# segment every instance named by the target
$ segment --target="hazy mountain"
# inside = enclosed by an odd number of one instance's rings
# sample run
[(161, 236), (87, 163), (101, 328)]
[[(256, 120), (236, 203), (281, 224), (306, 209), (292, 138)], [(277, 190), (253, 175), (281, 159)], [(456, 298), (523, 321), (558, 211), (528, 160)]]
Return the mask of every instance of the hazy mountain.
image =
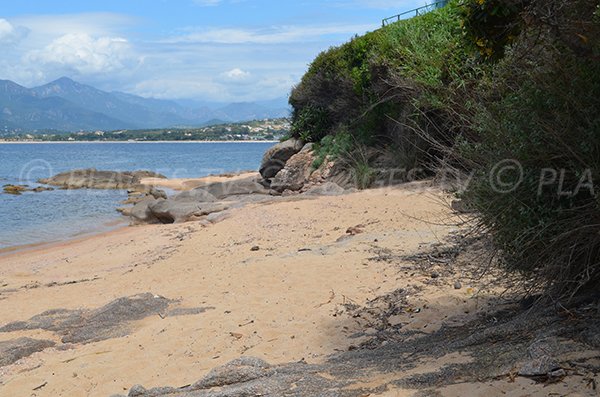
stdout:
[(51, 129), (68, 131), (87, 130), (103, 130), (174, 127), (181, 126), (198, 126), (205, 125), (212, 120), (232, 122), (258, 119), (282, 117), (289, 115), (289, 111), (283, 100), (279, 99), (259, 103), (203, 104), (192, 101), (183, 102), (140, 97), (135, 95), (118, 92), (106, 92), (88, 85), (81, 84), (68, 78), (64, 77), (42, 86), (29, 89), (7, 80), (0, 81), (0, 130), (18, 130)]
[(142, 128), (165, 127), (187, 123), (184, 119), (179, 117), (174, 113), (169, 112), (169, 106), (162, 109), (158, 106), (151, 107), (152, 102), (143, 98), (136, 100), (134, 96), (117, 95), (99, 90), (93, 87), (78, 83), (68, 78), (63, 77), (48, 84), (31, 89), (35, 94), (41, 98), (61, 97), (85, 109), (104, 114), (112, 118), (120, 120), (127, 124)]
[(61, 130), (98, 129), (108, 129), (129, 128), (133, 125), (100, 113), (84, 109), (67, 100), (57, 97), (40, 98), (33, 91), (10, 81), (2, 80), (0, 84), (0, 128), (11, 130), (19, 129), (24, 130), (51, 129)]

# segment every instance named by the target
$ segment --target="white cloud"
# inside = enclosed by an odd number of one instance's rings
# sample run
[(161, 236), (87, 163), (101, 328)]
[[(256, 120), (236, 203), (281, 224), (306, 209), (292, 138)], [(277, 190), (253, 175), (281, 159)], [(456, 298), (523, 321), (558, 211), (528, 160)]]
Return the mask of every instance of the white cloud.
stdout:
[(26, 62), (30, 64), (37, 64), (63, 67), (74, 71), (79, 74), (112, 73), (126, 68), (136, 61), (131, 55), (131, 46), (126, 39), (118, 37), (103, 37), (95, 38), (85, 33), (70, 33), (56, 39), (42, 49), (29, 52), (25, 57)]
[[(354, 35), (376, 28), (378, 24), (328, 24), (303, 26), (298, 22), (285, 26), (266, 26), (262, 28), (183, 28), (172, 38), (163, 36), (164, 40), (147, 38), (142, 32), (145, 28), (134, 29), (137, 19), (118, 14), (106, 13), (86, 13), (82, 14), (23, 16), (0, 21), (0, 77), (12, 80), (29, 87), (46, 83), (61, 76), (69, 76), (78, 81), (106, 90), (116, 90), (160, 98), (191, 98), (215, 101), (248, 101), (287, 96), (292, 85), (297, 82), (314, 56), (331, 45), (341, 44)], [(14, 42), (14, 33), (21, 27), (30, 32)], [(221, 5), (235, 3), (243, 0), (220, 0)], [(160, 34), (159, 29), (152, 29), (153, 34)]]
[(7, 20), (0, 17), (0, 43), (14, 43), (18, 41), (27, 35), (28, 31), (26, 28), (20, 26), (16, 27)]
[(235, 68), (231, 70), (223, 73), (222, 72), (221, 76), (224, 80), (231, 81), (235, 82), (246, 81), (251, 77), (250, 73), (239, 68)]
[(335, 25), (313, 26), (287, 26), (273, 27), (266, 29), (237, 29), (233, 28), (225, 29), (215, 29), (200, 31), (196, 31), (164, 40), (165, 43), (207, 43), (230, 44), (245, 44), (249, 43), (262, 44), (276, 44), (296, 42), (304, 42), (318, 40), (325, 36), (338, 35), (350, 35), (367, 31), (380, 27), (376, 24), (361, 24), (359, 25)]

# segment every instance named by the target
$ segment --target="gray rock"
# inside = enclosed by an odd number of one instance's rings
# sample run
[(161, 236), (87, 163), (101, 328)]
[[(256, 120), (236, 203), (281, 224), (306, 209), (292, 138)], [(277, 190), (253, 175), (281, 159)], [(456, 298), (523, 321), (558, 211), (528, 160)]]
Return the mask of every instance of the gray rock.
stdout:
[(216, 197), (204, 189), (202, 188), (197, 188), (189, 191), (185, 191), (174, 196), (173, 199), (180, 202), (189, 201), (200, 203), (203, 202), (213, 202), (218, 201)]
[(206, 216), (206, 221), (207, 221), (211, 224), (215, 224), (220, 222), (228, 218), (230, 214), (229, 211), (221, 211), (223, 212), (218, 212), (212, 213)]
[(144, 396), (147, 392), (147, 391), (143, 386), (139, 385), (134, 385), (130, 390), (128, 394), (128, 397), (137, 397)]
[(215, 387), (221, 387), (250, 381), (270, 375), (273, 371), (270, 365), (263, 360), (252, 357), (241, 357), (221, 367), (216, 368), (212, 370), (202, 379), (193, 385), (193, 388), (202, 389), (207, 389)]
[(131, 218), (134, 224), (155, 224), (162, 223), (161, 220), (156, 217), (150, 209), (150, 205), (155, 203), (158, 201), (152, 197), (147, 197), (135, 204), (133, 208), (129, 209), (129, 211), (125, 211), (121, 212), (125, 215), (128, 214)]
[(83, 188), (98, 189), (129, 189), (140, 185), (140, 180), (147, 177), (164, 178), (164, 176), (150, 171), (117, 172), (115, 171), (101, 171), (94, 169), (85, 169), (81, 170), (74, 170), (58, 174), (50, 178), (45, 179), (41, 179), (37, 182), (67, 189), (79, 189)]
[(224, 182), (217, 182), (198, 188), (203, 190), (220, 200), (231, 196), (235, 196), (255, 194), (268, 194), (268, 190), (253, 177), (250, 178), (240, 179)]
[(158, 189), (154, 187), (151, 187), (148, 193), (148, 194), (156, 199), (163, 198), (163, 199), (167, 199), (167, 193), (163, 190)]
[(265, 152), (259, 171), (262, 177), (266, 179), (271, 179), (282, 169), (283, 169), (286, 163), (292, 156), (300, 151), (303, 147), (303, 144), (299, 139), (293, 138), (277, 144)]
[(161, 199), (153, 202), (148, 205), (148, 208), (151, 214), (162, 223), (168, 224), (171, 223), (181, 223), (199, 219), (199, 218), (213, 213), (227, 210), (229, 206), (223, 203), (200, 203), (188, 201), (166, 200)]
[(0, 342), (0, 367), (12, 364), (22, 358), (27, 357), (35, 353), (54, 346), (54, 342), (47, 340), (40, 340), (29, 338), (20, 338), (18, 339)]
[(310, 176), (312, 169), (312, 165), (314, 161), (314, 155), (311, 149), (313, 144), (307, 144), (300, 152), (294, 155), (286, 162), (285, 167), (278, 172), (272, 180), (270, 185), (271, 189), (279, 193), (281, 193), (287, 190), (293, 191), (297, 191), (301, 189), (307, 181)]
[(314, 187), (313, 187), (305, 192), (304, 195), (313, 196), (332, 196), (344, 194), (346, 192), (345, 189), (333, 182), (326, 182), (322, 184)]

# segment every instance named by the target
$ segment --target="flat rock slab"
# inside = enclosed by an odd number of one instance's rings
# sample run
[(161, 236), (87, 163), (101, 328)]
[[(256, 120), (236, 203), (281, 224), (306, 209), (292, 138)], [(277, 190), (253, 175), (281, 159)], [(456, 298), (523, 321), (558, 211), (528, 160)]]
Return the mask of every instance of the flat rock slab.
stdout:
[(130, 189), (139, 186), (142, 179), (150, 177), (157, 178), (165, 178), (164, 176), (150, 171), (131, 171), (133, 172), (102, 171), (94, 169), (84, 169), (80, 170), (74, 170), (61, 173), (46, 179), (41, 179), (37, 182), (67, 189), (80, 189), (84, 188), (95, 189)]
[(80, 343), (84, 344), (128, 335), (131, 331), (129, 326), (131, 322), (137, 321), (154, 315), (169, 316), (197, 314), (209, 308), (183, 309), (177, 308), (169, 310), (169, 306), (175, 301), (148, 293), (128, 297), (120, 298), (100, 308), (93, 310), (73, 310), (59, 309), (47, 311), (33, 317), (27, 321), (13, 322), (0, 328), (0, 332), (9, 332), (40, 329), (54, 332), (60, 335), (62, 343)]
[[(137, 385), (130, 390), (127, 397), (157, 397), (161, 396), (178, 397), (235, 397), (258, 396), (318, 396), (326, 397), (341, 396), (339, 390), (351, 383), (335, 381), (319, 375), (319, 367), (300, 363), (290, 364), (282, 366), (273, 366), (260, 359), (252, 357), (242, 357), (211, 371), (201, 380), (190, 386), (182, 388), (161, 387), (147, 390), (143, 386)], [(365, 392), (362, 388), (344, 392), (344, 396), (353, 397), (364, 396)], [(315, 395), (315, 390), (320, 391)]]
[(0, 367), (12, 364), (22, 358), (28, 357), (34, 353), (39, 352), (47, 348), (55, 346), (54, 342), (47, 340), (40, 340), (29, 338), (21, 338), (2, 342), (0, 342)]

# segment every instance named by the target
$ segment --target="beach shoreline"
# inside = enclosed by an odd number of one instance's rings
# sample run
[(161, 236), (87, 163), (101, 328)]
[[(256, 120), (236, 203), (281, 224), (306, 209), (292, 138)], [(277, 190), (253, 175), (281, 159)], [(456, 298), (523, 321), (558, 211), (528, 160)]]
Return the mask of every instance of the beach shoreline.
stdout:
[[(116, 338), (71, 347), (65, 350), (47, 349), (0, 370), (0, 392), (14, 395), (42, 384), (52, 374), (79, 374), (74, 383), (72, 376), (56, 376), (36, 395), (105, 396), (120, 392), (136, 383), (159, 385), (167, 383), (185, 384), (210, 368), (243, 355), (259, 355), (273, 364), (303, 359), (317, 363), (338, 349), (346, 349), (357, 342), (339, 330), (350, 323), (331, 318), (331, 310), (347, 296), (360, 303), (373, 296), (371, 290), (390, 291), (397, 287), (385, 280), (397, 271), (387, 265), (375, 271), (362, 264), (371, 253), (363, 249), (348, 253), (349, 248), (375, 242), (393, 247), (402, 237), (406, 249), (415, 250), (424, 235), (433, 236), (430, 224), (416, 226), (419, 232), (404, 232), (385, 236), (398, 220), (389, 215), (394, 213), (408, 223), (417, 212), (421, 218), (438, 219), (446, 211), (415, 190), (383, 189), (376, 192), (360, 192), (347, 195), (284, 201), (267, 204), (253, 204), (233, 210), (223, 221), (207, 227), (195, 222), (181, 224), (136, 226), (0, 256), (0, 325), (26, 319), (48, 310), (98, 308), (118, 298), (147, 293), (176, 300), (181, 313), (198, 309), (198, 314), (165, 318), (155, 316), (131, 323), (132, 337)], [(26, 337), (49, 339), (60, 346), (61, 341), (46, 330), (0, 333), (0, 342)], [(144, 347), (145, 357), (153, 357), (142, 369), (129, 361), (140, 354), (139, 345)], [(366, 232), (352, 236), (344, 231), (361, 223)], [(111, 351), (98, 362), (93, 351)], [(174, 361), (160, 362), (169, 357), (168, 350), (173, 352)], [(441, 237), (447, 228), (433, 227)], [(333, 289), (336, 297), (327, 304)], [(89, 393), (85, 391), (89, 385), (95, 385)]]
[(258, 144), (263, 143), (278, 143), (278, 140), (226, 140), (222, 141), (214, 140), (190, 140), (168, 141), (6, 141), (0, 140), (0, 144), (71, 144), (88, 144), (93, 143), (104, 144), (125, 143), (129, 144), (150, 143), (182, 143), (180, 144), (189, 143), (233, 143), (254, 143)]
[[(585, 379), (569, 376), (563, 382), (541, 386), (531, 379), (488, 376), (486, 381), (469, 375), (480, 359), (494, 362), (495, 352), (486, 355), (485, 350), (499, 347), (495, 338), (478, 353), (444, 342), (444, 331), (465, 329), (464, 340), (474, 337), (470, 323), (511, 307), (504, 283), (489, 287), (492, 274), (468, 276), (481, 252), (475, 251), (455, 264), (456, 238), (464, 233), (463, 220), (445, 204), (451, 196), (427, 182), (336, 195), (285, 199), (267, 203), (255, 203), (231, 210), (228, 216), (209, 226), (200, 222), (134, 226), (0, 256), (0, 349), (20, 352), (14, 359), (0, 364), (0, 396), (29, 395), (33, 389), (37, 397), (104, 397), (114, 395), (141, 395), (139, 384), (149, 388), (171, 386), (175, 396), (183, 395), (201, 377), (215, 386), (215, 374), (224, 374), (224, 388), (255, 387), (242, 376), (257, 376), (256, 387), (281, 381), (277, 374), (292, 374), (288, 391), (310, 380), (316, 390), (335, 385), (350, 395), (411, 396), (423, 389), (440, 391), (442, 396), (517, 394), (544, 395), (555, 392), (586, 395)], [(450, 368), (467, 367), (455, 378), (445, 378)], [(241, 383), (231, 379), (241, 371)], [(409, 383), (416, 375), (419, 385)], [(512, 354), (519, 355), (523, 349), (514, 349)], [(245, 365), (259, 365), (259, 371)], [(320, 395), (317, 391), (303, 395)]]
[(58, 240), (46, 241), (21, 245), (14, 245), (0, 248), (0, 259), (5, 259), (27, 253), (38, 252), (43, 252), (54, 249), (54, 248), (63, 247), (90, 239), (114, 234), (129, 228), (131, 227), (125, 219), (116, 221), (114, 225), (108, 228), (105, 226), (96, 230), (80, 233), (76, 235), (68, 236)]

